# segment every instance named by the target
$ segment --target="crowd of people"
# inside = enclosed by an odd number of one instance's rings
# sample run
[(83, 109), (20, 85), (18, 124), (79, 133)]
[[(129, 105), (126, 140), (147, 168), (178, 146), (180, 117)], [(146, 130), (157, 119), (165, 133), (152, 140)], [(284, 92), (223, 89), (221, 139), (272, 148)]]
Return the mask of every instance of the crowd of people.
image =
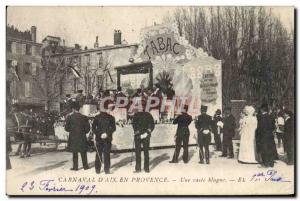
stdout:
[(16, 142), (20, 142), (17, 149), (15, 155), (19, 155), (21, 158), (30, 157), (31, 147), (33, 140), (38, 139), (48, 138), (50, 136), (55, 136), (54, 123), (58, 119), (58, 115), (48, 112), (35, 112), (31, 109), (19, 110), (15, 107), (11, 107), (8, 111), (6, 122), (7, 122), (7, 129), (9, 132), (7, 136), (10, 137), (14, 137)]
[[(129, 103), (124, 104), (118, 100), (118, 97), (127, 97), (119, 87), (115, 92), (107, 91), (99, 91), (99, 93), (95, 98), (90, 95), (84, 96), (81, 89), (74, 97), (67, 95), (63, 112), (59, 115), (51, 114), (47, 112), (41, 114), (35, 113), (29, 109), (22, 111), (17, 111), (12, 107), (7, 116), (7, 124), (8, 132), (14, 133), (17, 139), (23, 142), (18, 145), (16, 154), (23, 158), (30, 157), (31, 143), (38, 136), (48, 136), (55, 135), (54, 126), (55, 122), (63, 116), (65, 123), (64, 129), (69, 132), (68, 143), (68, 148), (73, 154), (73, 165), (72, 170), (78, 170), (78, 154), (80, 152), (84, 169), (88, 169), (87, 154), (90, 142), (86, 135), (90, 133), (89, 138), (92, 137), (96, 153), (95, 162), (95, 167), (96, 173), (100, 173), (102, 163), (104, 163), (104, 170), (106, 174), (110, 173), (110, 157), (113, 135), (116, 129), (117, 121), (124, 120), (127, 124), (129, 118), (133, 128), (134, 140), (133, 139), (136, 162), (135, 172), (141, 172), (141, 152), (144, 151), (144, 168), (145, 172), (149, 172), (149, 151), (151, 134), (156, 125), (161, 119), (160, 102), (148, 111), (146, 102), (149, 97), (156, 97), (161, 100), (161, 90), (157, 87), (147, 93), (142, 89), (138, 89), (134, 95), (129, 98)], [(274, 167), (274, 161), (279, 160), (275, 139), (275, 135), (278, 142), (278, 147), (283, 146), (287, 158), (286, 163), (291, 166), (294, 162), (294, 121), (293, 114), (285, 108), (279, 108), (276, 110), (270, 110), (267, 104), (263, 104), (258, 108), (249, 105), (245, 106), (238, 123), (232, 114), (230, 107), (225, 107), (222, 115), (222, 111), (218, 109), (213, 117), (207, 114), (208, 107), (203, 105), (199, 108), (201, 114), (194, 119), (194, 125), (197, 131), (196, 136), (199, 149), (199, 163), (210, 164), (210, 147), (213, 137), (214, 139), (215, 151), (222, 151), (221, 157), (234, 158), (235, 152), (233, 144), (233, 140), (236, 136), (236, 129), (240, 140), (237, 152), (238, 154), (237, 158), (240, 163), (260, 163), (266, 167)], [(180, 113), (172, 114), (172, 122), (177, 125), (177, 130), (175, 134), (175, 148), (171, 163), (178, 163), (181, 147), (183, 147), (183, 162), (188, 164), (189, 160), (188, 151), (190, 135), (189, 127), (193, 120), (192, 116), (188, 113), (189, 109), (189, 105), (184, 105)], [(97, 108), (95, 115), (91, 117), (80, 112), (84, 105), (95, 105)], [(141, 106), (136, 110), (129, 112), (128, 105), (136, 104)], [(112, 107), (118, 107), (119, 113), (113, 113)], [(102, 104), (103, 108), (98, 106)]]
[[(165, 122), (169, 122), (174, 119), (174, 112), (161, 111), (160, 109), (163, 96), (166, 96), (167, 101), (168, 100), (172, 99), (175, 93), (165, 95), (160, 88), (159, 85), (155, 85), (153, 89), (147, 89), (142, 86), (139, 88), (131, 95), (123, 91), (121, 87), (118, 87), (117, 90), (104, 90), (100, 89), (95, 97), (90, 94), (83, 95), (83, 90), (77, 90), (77, 93), (72, 96), (71, 94), (67, 94), (64, 103), (64, 108), (62, 114), (64, 115), (68, 114), (71, 110), (70, 105), (72, 101), (77, 101), (81, 107), (86, 104), (89, 105), (93, 105), (97, 106), (98, 111), (100, 109), (99, 106), (104, 100), (108, 101), (111, 108), (110, 113), (115, 117), (117, 122), (121, 122), (125, 124), (132, 122), (132, 118), (137, 109), (129, 110), (132, 105), (137, 105), (141, 102), (145, 103), (150, 98), (154, 97), (158, 99), (158, 104), (150, 108), (150, 112), (154, 119), (155, 123)], [(118, 110), (114, 112), (114, 108), (118, 108)]]
[[(214, 136), (216, 151), (222, 151), (221, 157), (226, 157), (233, 160), (235, 153), (233, 143), (233, 139), (238, 128), (240, 139), (240, 143), (237, 150), (238, 154), (237, 158), (240, 163), (259, 163), (265, 167), (274, 167), (274, 161), (278, 160), (277, 150), (274, 137), (276, 133), (282, 141), (287, 158), (286, 164), (292, 165), (294, 161), (294, 127), (293, 114), (286, 109), (277, 111), (276, 116), (269, 111), (268, 105), (264, 104), (256, 110), (251, 106), (246, 106), (243, 111), (238, 126), (234, 117), (231, 113), (231, 107), (225, 107), (223, 114), (221, 110), (217, 110), (213, 117), (207, 114), (208, 107), (202, 105), (200, 109), (201, 113), (195, 120), (194, 125), (197, 130), (197, 141), (199, 149), (199, 164), (210, 163), (210, 154), (211, 136)], [(84, 169), (89, 169), (86, 155), (87, 151), (87, 141), (86, 134), (92, 131), (94, 138), (96, 150), (95, 167), (96, 174), (100, 174), (101, 164), (104, 163), (104, 173), (109, 174), (111, 165), (110, 158), (110, 154), (113, 137), (116, 127), (116, 122), (114, 117), (109, 112), (109, 103), (104, 104), (104, 108), (94, 117), (91, 126), (89, 123), (88, 117), (79, 113), (80, 105), (76, 100), (71, 103), (72, 112), (67, 115), (66, 120), (65, 130), (70, 133), (69, 141), (71, 149), (73, 153), (73, 166), (71, 170), (78, 170), (78, 153), (81, 154)], [(134, 139), (133, 141), (136, 158), (135, 172), (141, 172), (141, 152), (144, 151), (144, 168), (145, 172), (149, 172), (149, 153), (151, 133), (155, 128), (155, 122), (151, 113), (145, 110), (145, 105), (142, 105), (142, 110), (136, 112), (132, 118), (132, 124)], [(178, 163), (179, 156), (181, 147), (183, 147), (183, 162), (188, 164), (189, 160), (188, 152), (190, 133), (189, 127), (193, 120), (192, 116), (188, 114), (188, 105), (185, 105), (181, 113), (174, 119), (173, 124), (177, 124), (177, 130), (175, 134), (175, 150), (172, 159), (169, 163)]]
[[(199, 148), (199, 163), (204, 163), (204, 159), (207, 164), (210, 164), (209, 147), (211, 141), (211, 137), (213, 134), (216, 151), (222, 151), (221, 157), (234, 158), (234, 152), (233, 139), (235, 135), (236, 128), (238, 128), (238, 136), (240, 139), (238, 150), (238, 160), (240, 163), (253, 164), (261, 163), (264, 167), (274, 167), (274, 161), (279, 160), (277, 151), (277, 147), (280, 148), (283, 142), (284, 153), (286, 154), (286, 163), (291, 166), (294, 162), (294, 120), (292, 112), (284, 108), (279, 108), (275, 111), (269, 110), (268, 104), (262, 104), (261, 107), (256, 110), (253, 106), (248, 105), (244, 108), (239, 121), (239, 125), (236, 125), (235, 117), (231, 114), (231, 107), (225, 107), (223, 117), (221, 114), (221, 110), (217, 110), (214, 116), (212, 117), (207, 114), (207, 106), (201, 106), (201, 115), (198, 116), (195, 121), (195, 126), (197, 130), (197, 141)], [(175, 119), (173, 123), (178, 125), (177, 131), (175, 137), (175, 150), (173, 158), (169, 163), (177, 163), (180, 150), (183, 145), (183, 160), (186, 164), (188, 161), (188, 145), (190, 134), (188, 126), (192, 121), (192, 117), (185, 112), (184, 112)], [(276, 146), (275, 139), (277, 136), (278, 146)]]

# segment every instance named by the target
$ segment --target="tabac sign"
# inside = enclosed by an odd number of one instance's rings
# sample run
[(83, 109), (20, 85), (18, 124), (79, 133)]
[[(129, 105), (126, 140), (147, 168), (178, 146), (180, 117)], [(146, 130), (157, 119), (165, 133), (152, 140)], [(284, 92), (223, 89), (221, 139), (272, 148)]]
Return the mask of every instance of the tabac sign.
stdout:
[(185, 46), (181, 45), (178, 39), (177, 33), (174, 31), (172, 26), (159, 25), (155, 25), (157, 26), (148, 27), (143, 30), (142, 31), (142, 52), (141, 50), (140, 57), (144, 60), (152, 60), (163, 55), (170, 55), (174, 58), (181, 58), (185, 59), (185, 54), (186, 50)]

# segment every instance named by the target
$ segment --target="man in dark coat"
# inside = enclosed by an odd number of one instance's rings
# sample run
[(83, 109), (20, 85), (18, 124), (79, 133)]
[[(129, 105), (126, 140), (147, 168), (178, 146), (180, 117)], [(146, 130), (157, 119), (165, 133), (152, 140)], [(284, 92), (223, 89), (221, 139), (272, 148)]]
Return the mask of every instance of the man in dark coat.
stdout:
[(262, 160), (262, 165), (266, 167), (273, 167), (275, 158), (274, 152), (273, 148), (275, 144), (273, 133), (274, 127), (273, 121), (271, 117), (268, 113), (268, 105), (266, 104), (262, 104), (261, 109), (261, 114), (259, 115), (257, 129), (257, 147)]
[(222, 126), (221, 128), (220, 124), (223, 124), (223, 120), (221, 116), (221, 111), (222, 110), (218, 109), (215, 114), (213, 118), (212, 125), (212, 131), (214, 135), (215, 147), (216, 145), (216, 151), (222, 151), (222, 147), (221, 140), (220, 136), (222, 131)]
[(73, 170), (77, 171), (78, 169), (78, 151), (81, 155), (83, 165), (83, 167), (85, 170), (89, 168), (88, 166), (87, 157), (87, 152), (88, 148), (87, 143), (87, 139), (86, 135), (90, 130), (90, 125), (87, 117), (79, 113), (79, 111), (80, 107), (78, 102), (73, 102), (71, 106), (72, 108), (72, 113), (69, 114), (66, 119), (65, 130), (70, 133), (69, 134), (69, 144), (70, 148), (73, 153), (73, 168), (70, 169)]
[[(133, 117), (132, 124), (134, 132), (134, 141), (135, 147), (136, 161), (135, 172), (141, 172), (141, 149), (142, 151), (141, 145), (143, 145), (144, 157), (144, 168), (145, 172), (149, 173), (149, 150), (151, 133), (154, 129), (155, 127), (154, 120), (152, 116), (149, 112), (141, 111), (139, 111), (135, 113)], [(144, 111), (145, 107), (143, 107)]]
[(228, 158), (234, 158), (234, 154), (233, 147), (232, 138), (234, 137), (235, 133), (236, 124), (234, 116), (231, 113), (231, 109), (230, 107), (226, 107), (224, 110), (224, 114), (225, 116), (223, 120), (223, 148), (221, 157), (227, 157), (227, 151), (229, 155)]
[(188, 106), (186, 106), (185, 105), (184, 110), (179, 116), (177, 116), (173, 122), (173, 124), (177, 124), (178, 125), (175, 137), (175, 149), (174, 153), (173, 158), (170, 162), (171, 163), (176, 163), (178, 162), (178, 158), (182, 144), (183, 144), (183, 159), (184, 163), (188, 163), (188, 148), (190, 132), (188, 127), (190, 124), (192, 120), (192, 117), (187, 113), (188, 109)]
[(292, 112), (285, 110), (284, 113), (285, 124), (284, 125), (284, 130), (283, 143), (285, 144), (287, 156), (287, 164), (289, 165), (293, 165), (294, 163), (294, 120)]
[[(104, 157), (104, 170), (106, 174), (110, 174), (110, 159), (111, 143), (113, 138), (112, 135), (113, 133), (116, 129), (115, 122), (115, 118), (111, 115), (106, 112), (108, 111), (103, 110), (96, 116), (95, 117), (92, 126), (92, 130), (95, 135), (96, 135), (96, 139), (95, 140), (97, 148), (96, 152), (95, 167), (96, 173), (99, 174), (101, 169), (102, 153)], [(104, 109), (108, 109), (107, 105)]]
[(33, 135), (35, 126), (36, 126), (34, 119), (28, 110), (25, 110), (25, 117), (26, 121), (25, 124), (21, 125), (21, 132), (22, 132), (24, 136), (24, 140), (23, 151), (21, 157), (22, 158), (26, 157), (30, 157), (31, 156), (30, 153)]
[[(207, 110), (207, 106), (201, 106), (201, 115), (198, 116), (196, 121), (195, 122), (195, 126), (197, 130), (198, 137), (197, 138), (199, 149), (199, 156), (200, 160), (199, 163), (203, 164), (204, 162), (204, 155), (205, 157), (206, 163), (209, 164), (210, 162), (209, 149), (209, 145), (211, 141), (211, 133), (212, 127), (211, 129), (212, 120), (211, 116), (210, 116), (206, 114)], [(204, 151), (203, 153), (203, 149), (204, 147)]]
[(55, 121), (53, 117), (52, 117), (50, 113), (46, 112), (45, 115), (45, 122), (46, 132), (45, 136), (47, 136), (47, 137), (55, 135), (55, 130), (54, 125)]

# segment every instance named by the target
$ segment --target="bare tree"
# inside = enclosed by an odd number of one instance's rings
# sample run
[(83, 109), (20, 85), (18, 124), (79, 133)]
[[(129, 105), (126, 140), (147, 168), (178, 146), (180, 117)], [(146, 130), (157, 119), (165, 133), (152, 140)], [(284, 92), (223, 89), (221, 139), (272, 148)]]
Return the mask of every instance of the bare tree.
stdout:
[(223, 91), (227, 91), (223, 95), (224, 104), (226, 104), (232, 99), (244, 99), (253, 103), (266, 101), (270, 104), (281, 103), (288, 105), (293, 106), (294, 96), (294, 42), (293, 31), (289, 32), (280, 20), (273, 14), (271, 9), (267, 9), (263, 7), (213, 7), (207, 8), (193, 7), (177, 9), (173, 16), (173, 20), (177, 25), (181, 34), (186, 36), (190, 43), (196, 48), (201, 47), (210, 55), (218, 59), (222, 60)]

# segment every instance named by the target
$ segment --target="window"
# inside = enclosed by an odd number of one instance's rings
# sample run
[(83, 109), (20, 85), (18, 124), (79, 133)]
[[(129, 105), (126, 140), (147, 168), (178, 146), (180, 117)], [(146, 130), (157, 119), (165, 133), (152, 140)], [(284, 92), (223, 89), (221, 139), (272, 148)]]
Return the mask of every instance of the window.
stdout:
[(31, 63), (25, 63), (24, 66), (24, 74), (30, 75), (31, 73)]
[(8, 52), (12, 52), (12, 42), (11, 41), (7, 41), (7, 50)]
[(32, 55), (32, 49), (31, 45), (27, 44), (26, 45), (26, 55)]
[(32, 63), (31, 69), (31, 73), (34, 77), (35, 76), (37, 75), (37, 67), (36, 63)]
[(85, 59), (86, 63), (85, 63), (88, 67), (90, 64), (90, 55), (88, 53), (86, 56), (85, 54)]
[(24, 82), (25, 90), (25, 97), (31, 97), (31, 86), (30, 82), (26, 81)]
[(102, 53), (98, 53), (97, 56), (97, 63), (99, 68), (101, 68), (103, 65), (103, 57)]

